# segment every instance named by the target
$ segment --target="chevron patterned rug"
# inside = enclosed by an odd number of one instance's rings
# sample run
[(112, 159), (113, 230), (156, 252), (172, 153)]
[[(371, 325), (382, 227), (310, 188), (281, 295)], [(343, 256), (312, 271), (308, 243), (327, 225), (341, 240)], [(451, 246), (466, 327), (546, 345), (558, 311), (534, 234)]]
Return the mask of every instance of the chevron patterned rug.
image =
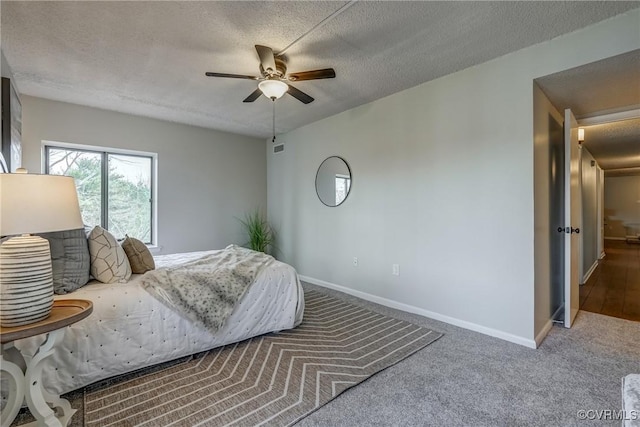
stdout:
[(293, 330), (258, 337), (203, 353), (189, 360), (155, 372), (141, 375), (85, 394), (85, 426), (243, 426), (266, 425), (281, 426), (292, 425), (345, 391), (384, 369), (395, 364), (438, 339), (443, 335), (410, 323), (385, 316), (315, 291), (306, 291), (305, 296), (306, 307), (303, 323)]

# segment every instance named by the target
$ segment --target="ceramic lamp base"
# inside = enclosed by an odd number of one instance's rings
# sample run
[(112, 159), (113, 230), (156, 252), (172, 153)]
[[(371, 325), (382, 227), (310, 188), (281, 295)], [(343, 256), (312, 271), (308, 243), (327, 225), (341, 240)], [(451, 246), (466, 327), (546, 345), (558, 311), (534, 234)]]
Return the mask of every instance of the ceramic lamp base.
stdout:
[(5, 327), (15, 327), (37, 322), (49, 316), (53, 303), (53, 293), (52, 266), (49, 243), (46, 239), (36, 236), (24, 235), (9, 239), (0, 245), (0, 326)]

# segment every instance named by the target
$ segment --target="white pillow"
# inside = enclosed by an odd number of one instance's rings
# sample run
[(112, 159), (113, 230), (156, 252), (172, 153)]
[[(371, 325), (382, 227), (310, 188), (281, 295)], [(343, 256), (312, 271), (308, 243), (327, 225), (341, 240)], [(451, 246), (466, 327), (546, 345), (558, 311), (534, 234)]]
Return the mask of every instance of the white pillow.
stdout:
[(99, 226), (95, 226), (88, 237), (88, 243), (91, 262), (90, 271), (93, 277), (97, 280), (104, 283), (126, 283), (132, 274), (129, 262), (125, 252), (113, 235)]

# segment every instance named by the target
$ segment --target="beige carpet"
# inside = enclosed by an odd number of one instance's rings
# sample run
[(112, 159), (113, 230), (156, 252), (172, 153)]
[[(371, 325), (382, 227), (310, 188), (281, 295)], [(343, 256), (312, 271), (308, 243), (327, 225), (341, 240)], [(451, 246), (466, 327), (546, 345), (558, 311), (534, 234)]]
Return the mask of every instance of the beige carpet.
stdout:
[(405, 358), (438, 339), (443, 335), (423, 327), (382, 315), (315, 291), (308, 291), (305, 296), (306, 306), (303, 324), (294, 330), (262, 336), (207, 352), (195, 358), (153, 373), (141, 375), (85, 394), (85, 425), (90, 426), (153, 426), (290, 425), (311, 413), (347, 389)]

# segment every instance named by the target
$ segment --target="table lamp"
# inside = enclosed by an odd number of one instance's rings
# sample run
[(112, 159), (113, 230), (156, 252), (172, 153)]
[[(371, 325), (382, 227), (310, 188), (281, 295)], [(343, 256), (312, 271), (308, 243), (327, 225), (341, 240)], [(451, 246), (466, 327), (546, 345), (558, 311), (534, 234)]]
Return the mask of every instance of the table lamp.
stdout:
[(0, 237), (18, 235), (7, 240), (0, 244), (0, 326), (5, 327), (15, 327), (36, 322), (49, 316), (53, 302), (52, 265), (49, 242), (45, 239), (27, 233), (41, 233), (75, 229), (83, 227), (75, 185), (73, 177), (63, 176), (17, 173), (13, 174), (0, 174)]

